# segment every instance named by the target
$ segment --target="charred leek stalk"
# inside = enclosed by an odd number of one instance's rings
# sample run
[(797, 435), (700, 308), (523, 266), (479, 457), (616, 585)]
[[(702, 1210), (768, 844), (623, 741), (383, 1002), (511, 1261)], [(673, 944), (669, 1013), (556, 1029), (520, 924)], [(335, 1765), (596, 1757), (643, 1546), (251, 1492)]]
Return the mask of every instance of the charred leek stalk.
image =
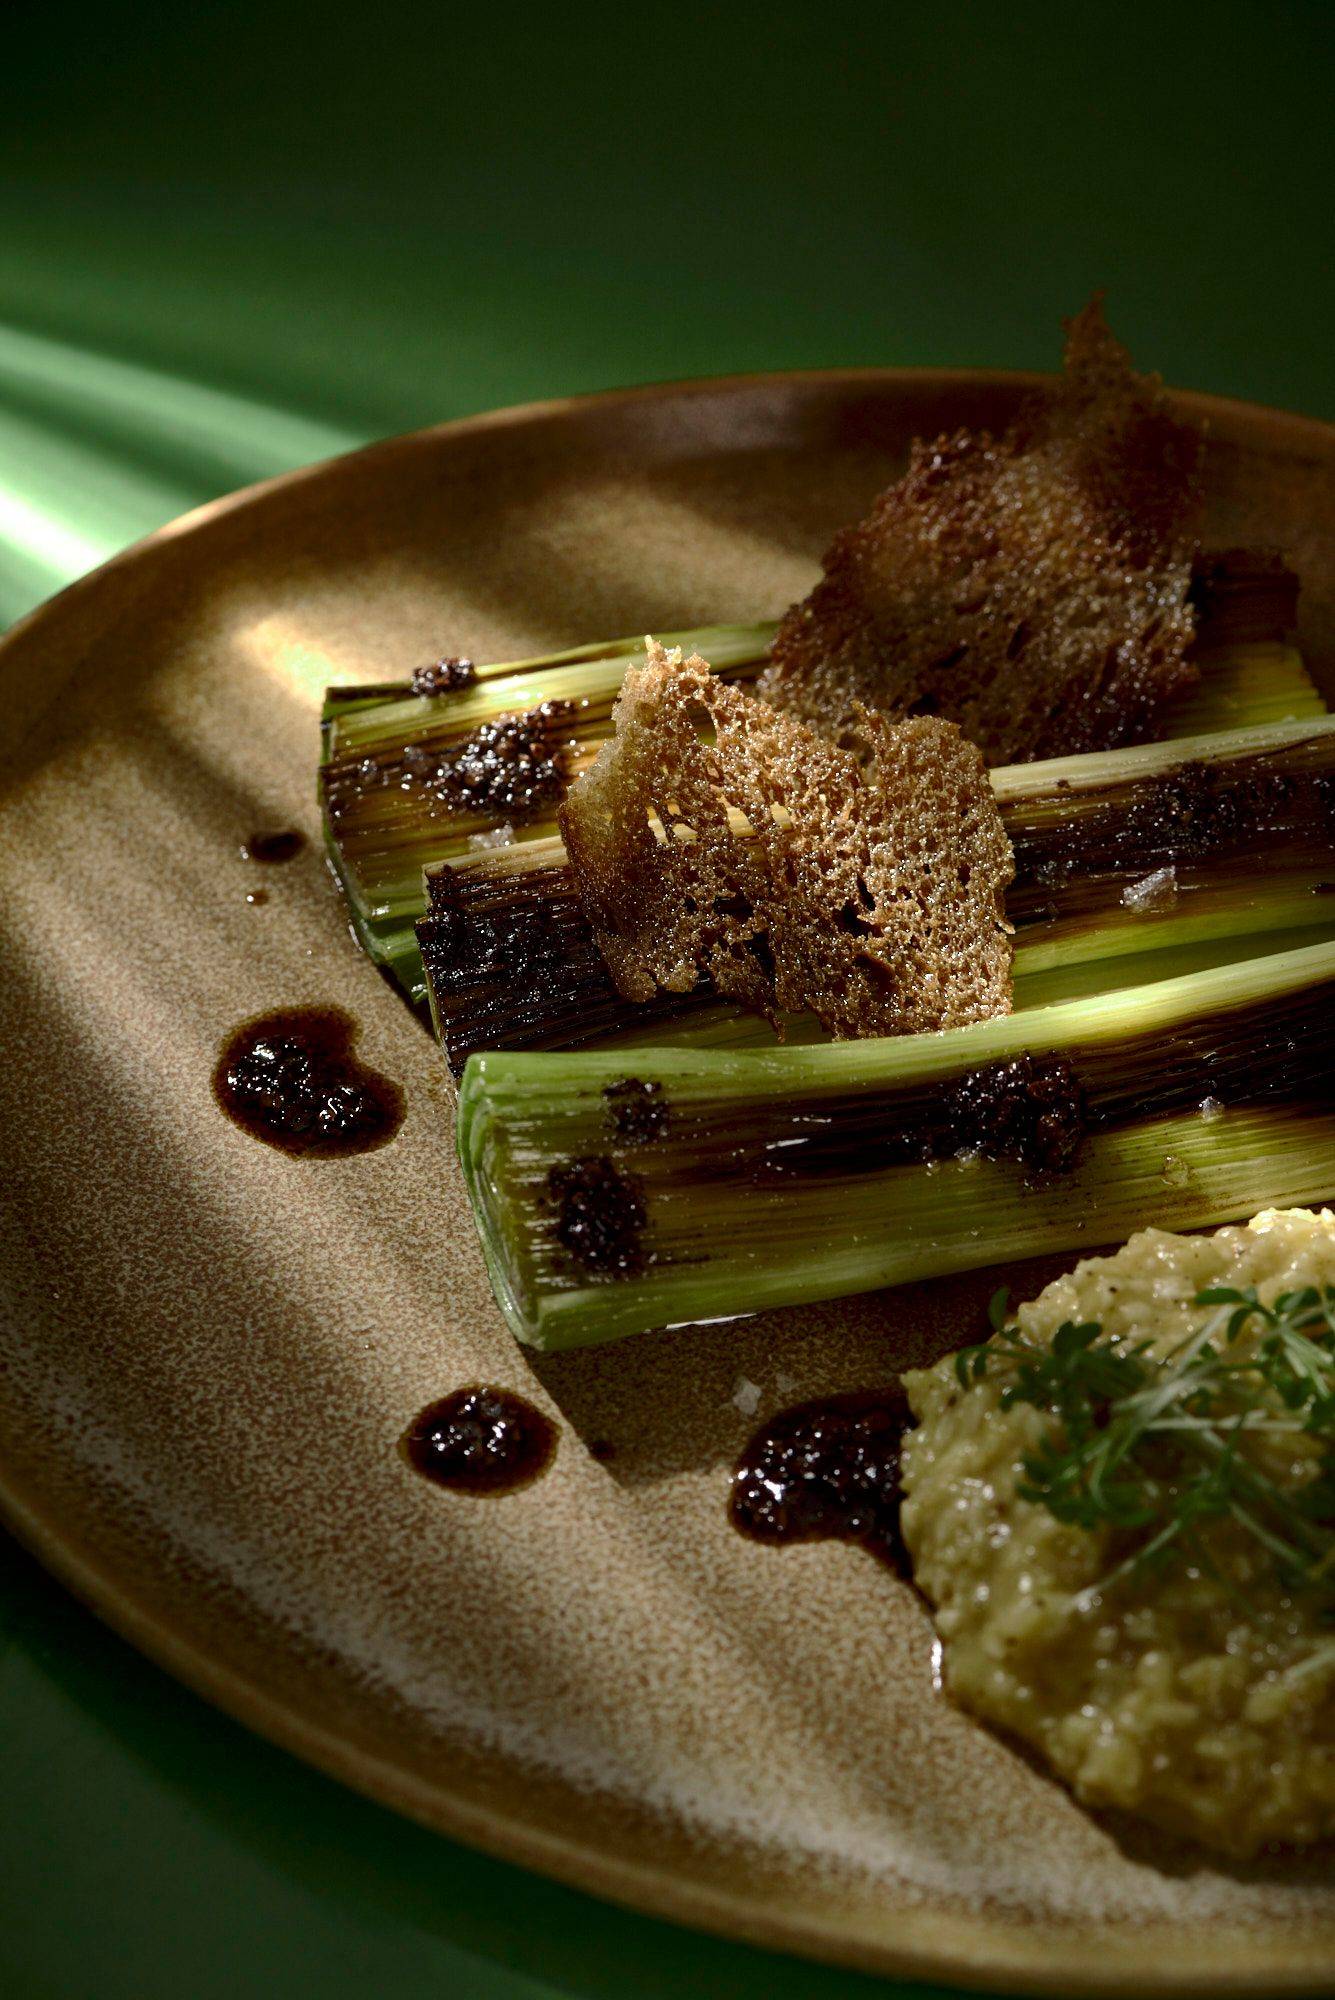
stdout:
[[(562, 785), (583, 770), (608, 732), (611, 709), (627, 666), (642, 653), (642, 641), (618, 640), (533, 660), (477, 668), (472, 683), (446, 694), (413, 696), (406, 685), (331, 690), (326, 700), (321, 790), (329, 855), (348, 897), (353, 923), (366, 950), (420, 1003), (427, 991), (413, 927), (425, 908), (422, 872), (427, 865), (474, 854), (499, 840), (520, 842), (551, 835)], [(1294, 648), (1276, 641), (1248, 640), (1203, 653), (1201, 682), (1165, 719), (1166, 739), (1318, 715), (1325, 710)], [(702, 653), (726, 678), (750, 680), (759, 672), (775, 627), (763, 624), (663, 634), (664, 642)]]
[[(1006, 911), (1015, 928), (1016, 1007), (1144, 981), (1277, 947), (1280, 934), (1297, 943), (1335, 934), (1335, 718), (1323, 717), (1084, 757), (998, 769), (991, 778), (1017, 863)], [(418, 930), (437, 1030), (456, 1075), (469, 1055), (490, 1049), (550, 1049), (662, 1041), (677, 1046), (773, 1046), (768, 1023), (700, 990), (645, 1006), (621, 1000), (593, 940), (558, 836), (478, 853), (427, 871), (428, 913)], [(794, 1023), (793, 1038), (820, 1039), (813, 1023)]]
[[(554, 813), (565, 784), (585, 767), (609, 732), (611, 711), (627, 667), (643, 653), (643, 640), (623, 638), (532, 660), (476, 668), (474, 681), (451, 693), (414, 696), (406, 685), (330, 690), (325, 703), (320, 787), (328, 854), (347, 896), (354, 927), (365, 950), (420, 1003), (427, 995), (413, 927), (426, 905), (421, 875), (426, 864), (475, 852), (498, 838), (523, 840), (554, 831)], [(713, 627), (663, 636), (665, 643), (706, 652), (716, 671), (728, 678), (756, 678), (775, 627)]]
[(1335, 1045), (1328, 1028), (1335, 991), (1335, 944), (1322, 944), (941, 1034), (738, 1055), (652, 1048), (628, 1064), (624, 1053), (490, 1054), (469, 1061), (460, 1094), (459, 1149), (496, 1295), (514, 1333), (549, 1350), (599, 1342), (666, 1324), (735, 1316), (1044, 1253), (1092, 1248), (1148, 1224), (1185, 1229), (1335, 1195)]

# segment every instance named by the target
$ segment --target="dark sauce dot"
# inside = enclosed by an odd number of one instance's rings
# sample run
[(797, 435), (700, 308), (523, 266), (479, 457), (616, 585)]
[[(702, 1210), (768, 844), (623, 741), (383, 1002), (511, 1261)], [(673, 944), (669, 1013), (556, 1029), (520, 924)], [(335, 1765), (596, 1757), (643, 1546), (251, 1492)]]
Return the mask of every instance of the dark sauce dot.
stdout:
[(1014, 1161), (1036, 1171), (1063, 1172), (1073, 1167), (1087, 1123), (1085, 1092), (1071, 1063), (1062, 1056), (1023, 1056), (974, 1070), (962, 1078), (951, 1094), (948, 1110), (951, 1131), (959, 1150), (976, 1149), (985, 1159)]
[(414, 696), (432, 697), (469, 688), (477, 679), (475, 664), (465, 657), (447, 656), (415, 669), (411, 678), (411, 691)]
[(387, 1077), (362, 1065), (351, 1052), (357, 1029), (350, 1017), (335, 1008), (284, 1010), (243, 1024), (226, 1039), (213, 1074), (214, 1095), (229, 1119), (252, 1136), (289, 1153), (317, 1157), (335, 1157), (374, 1150), (392, 1138), (403, 1120), (404, 1098), (400, 1088)]
[(900, 1458), (903, 1435), (911, 1420), (906, 1398), (897, 1385), (883, 1390), (857, 1392), (800, 1405), (773, 1416), (756, 1431), (739, 1459), (733, 1477), (728, 1510), (733, 1527), (750, 1539), (775, 1544), (824, 1539), (857, 1540), (901, 1573), (907, 1573), (907, 1559), (900, 1532)]
[(616, 1447), (610, 1440), (599, 1438), (590, 1441), (587, 1448), (591, 1457), (599, 1463), (609, 1463), (617, 1457)]
[(401, 1448), (413, 1468), (431, 1481), (452, 1490), (481, 1495), (510, 1492), (530, 1483), (547, 1470), (555, 1454), (557, 1430), (546, 1416), (513, 1392), (486, 1385), (473, 1385), (451, 1393), (422, 1412), (402, 1438)]
[(259, 907), (267, 904), (269, 899), (267, 890), (262, 889), (246, 891), (245, 902), (252, 907)]
[(1282, 772), (1257, 771), (1239, 782), (1237, 775), (1194, 761), (1150, 785), (1141, 797), (1134, 799), (1126, 815), (1121, 844), (1138, 856), (1155, 857), (1161, 854), (1177, 861), (1203, 858), (1223, 848), (1234, 847), (1279, 823), (1295, 792), (1295, 779)]
[(605, 1087), (603, 1094), (610, 1131), (614, 1137), (628, 1144), (647, 1144), (658, 1140), (666, 1132), (669, 1120), (668, 1106), (663, 1096), (661, 1083), (631, 1077)]
[(526, 818), (559, 801), (564, 792), (570, 727), (577, 711), (574, 702), (551, 698), (526, 713), (505, 715), (483, 725), (423, 779), (436, 801), (448, 810), (505, 815), (511, 818)]
[(587, 1275), (598, 1277), (632, 1277), (642, 1272), (647, 1261), (641, 1238), (647, 1215), (637, 1182), (621, 1172), (605, 1157), (584, 1157), (553, 1166), (548, 1175), (548, 1194), (557, 1207), (555, 1236)]
[(305, 849), (307, 843), (304, 835), (294, 829), (255, 832), (248, 837), (241, 850), (242, 857), (249, 861), (266, 865), (290, 862)]

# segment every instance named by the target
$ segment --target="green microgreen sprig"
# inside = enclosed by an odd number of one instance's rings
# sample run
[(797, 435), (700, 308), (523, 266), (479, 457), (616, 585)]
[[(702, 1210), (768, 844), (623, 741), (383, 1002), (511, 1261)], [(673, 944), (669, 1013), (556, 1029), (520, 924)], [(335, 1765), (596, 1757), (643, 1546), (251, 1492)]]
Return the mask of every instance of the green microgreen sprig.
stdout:
[[(1206, 1310), (1200, 1323), (1166, 1355), (1155, 1355), (1149, 1341), (1126, 1343), (1105, 1338), (1101, 1323), (1065, 1321), (1047, 1346), (1028, 1341), (1010, 1317), (1006, 1290), (996, 1293), (988, 1310), (993, 1338), (956, 1356), (956, 1377), (965, 1389), (995, 1368), (1004, 1372), (1002, 1408), (1030, 1405), (1055, 1419), (1052, 1427), (1023, 1462), (1022, 1498), (1046, 1507), (1059, 1521), (1088, 1530), (1112, 1529), (1131, 1539), (1130, 1551), (1104, 1583), (1106, 1587), (1131, 1572), (1186, 1558), (1219, 1575), (1201, 1529), (1229, 1517), (1267, 1552), (1285, 1588), (1318, 1593), (1323, 1614), (1335, 1617), (1335, 1287), (1302, 1287), (1263, 1304), (1254, 1289), (1202, 1289), (1194, 1303)], [(1246, 1447), (1255, 1436), (1301, 1433), (1320, 1441), (1310, 1476), (1282, 1485)]]

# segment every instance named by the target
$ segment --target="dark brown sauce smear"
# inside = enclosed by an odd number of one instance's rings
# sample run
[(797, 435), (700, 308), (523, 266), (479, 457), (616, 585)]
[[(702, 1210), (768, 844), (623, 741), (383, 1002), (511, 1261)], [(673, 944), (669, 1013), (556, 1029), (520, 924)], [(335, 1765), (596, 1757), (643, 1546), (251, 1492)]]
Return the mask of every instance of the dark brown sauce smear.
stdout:
[(775, 1544), (825, 1539), (856, 1540), (901, 1574), (908, 1574), (908, 1561), (900, 1530), (900, 1457), (903, 1435), (912, 1418), (902, 1389), (897, 1385), (880, 1390), (855, 1392), (799, 1405), (772, 1416), (755, 1432), (736, 1466), (728, 1505), (731, 1524), (749, 1539)]
[(710, 1136), (675, 1113), (686, 1143), (695, 1150), (694, 1180), (734, 1176), (748, 1166), (762, 1180), (797, 1175), (858, 1175), (898, 1164), (972, 1154), (1015, 1162), (1031, 1173), (1061, 1172), (1075, 1163), (1082, 1133), (1115, 1130), (1141, 1120), (1195, 1112), (1208, 1096), (1230, 1108), (1254, 1106), (1306, 1116), (1335, 1102), (1335, 1043), (1328, 1030), (1335, 980), (1305, 988), (1108, 1041), (1089, 1041), (1064, 1054), (1037, 1054), (983, 1067), (953, 1082), (827, 1098), (801, 1120), (801, 1130), (782, 1107), (769, 1130), (751, 1121), (726, 1135), (715, 1158), (699, 1152)]
[(429, 1480), (448, 1489), (478, 1495), (509, 1493), (530, 1483), (548, 1470), (556, 1451), (557, 1429), (544, 1414), (511, 1391), (480, 1384), (458, 1390), (426, 1408), (403, 1436), (401, 1449), (414, 1469)]
[(1084, 1091), (1070, 1062), (1061, 1055), (1025, 1055), (971, 1071), (957, 1083), (948, 1106), (952, 1133), (958, 1141), (957, 1153), (973, 1151), (990, 1160), (1011, 1160), (1038, 1172), (1067, 1172), (1074, 1164), (1088, 1122)]
[[(440, 804), (453, 811), (507, 815), (514, 818), (531, 817), (558, 802), (564, 793), (566, 761), (571, 748), (570, 733), (577, 712), (574, 702), (554, 697), (523, 714), (507, 714), (485, 723), (446, 759), (438, 761), (426, 784)], [(405, 754), (411, 776), (414, 769)]]
[(465, 739), (436, 744), (417, 742), (362, 758), (340, 758), (324, 767), (321, 781), (329, 819), (339, 824), (366, 810), (367, 802), (386, 789), (394, 787), (421, 800), (430, 814), (464, 815), (511, 822), (531, 819), (553, 808), (563, 796), (572, 758), (578, 746), (575, 727), (582, 710), (578, 701), (553, 696), (524, 713), (505, 713), (483, 723)]
[(390, 1141), (404, 1118), (404, 1094), (392, 1080), (362, 1064), (351, 1052), (358, 1028), (341, 1009), (304, 1008), (279, 1011), (242, 1024), (226, 1040), (212, 1076), (215, 1098), (231, 1121), (255, 1138), (291, 1154), (315, 1157), (338, 1157), (370, 1151)]
[(307, 846), (305, 835), (292, 829), (255, 832), (248, 837), (241, 850), (243, 858), (249, 861), (266, 865), (286, 863), (297, 857)]
[(468, 688), (475, 684), (477, 676), (475, 664), (469, 659), (459, 656), (446, 656), (413, 670), (410, 686), (412, 695), (419, 697), (434, 697)]
[(892, 1165), (975, 1158), (1011, 1162), (1038, 1176), (1071, 1170), (1091, 1121), (1086, 1089), (1072, 1062), (1062, 1054), (1023, 1055), (981, 1067), (921, 1092), (878, 1101), (867, 1094), (826, 1107), (804, 1119), (800, 1131), (785, 1117), (777, 1142), (764, 1142), (756, 1170), (763, 1179), (863, 1171)]
[(588, 1156), (552, 1165), (548, 1175), (548, 1197), (556, 1205), (555, 1233), (558, 1240), (584, 1273), (591, 1278), (625, 1278), (640, 1275), (648, 1261), (641, 1239), (646, 1222), (646, 1210), (638, 1182), (603, 1156)]
[(653, 1143), (663, 1137), (669, 1125), (669, 1109), (659, 1081), (628, 1077), (622, 1081), (605, 1086), (603, 1092), (608, 1124), (613, 1137), (627, 1144), (643, 1145)]

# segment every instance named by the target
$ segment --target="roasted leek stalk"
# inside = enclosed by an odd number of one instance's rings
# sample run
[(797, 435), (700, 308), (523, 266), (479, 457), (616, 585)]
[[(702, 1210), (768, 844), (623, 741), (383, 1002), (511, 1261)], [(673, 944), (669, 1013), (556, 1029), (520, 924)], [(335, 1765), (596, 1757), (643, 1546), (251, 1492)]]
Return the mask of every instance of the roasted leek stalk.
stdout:
[(549, 1350), (604, 1341), (666, 1324), (730, 1317), (1044, 1253), (1088, 1250), (1148, 1224), (1185, 1229), (1335, 1195), (1335, 1046), (1328, 1025), (1335, 994), (1335, 944), (1324, 943), (938, 1034), (736, 1054), (662, 1048), (558, 1054), (495, 1053), (471, 1058), (460, 1089), (459, 1149), (496, 1295), (513, 1332)]
[[(413, 926), (425, 907), (422, 872), (426, 864), (475, 852), (497, 839), (522, 840), (552, 832), (563, 787), (585, 767), (609, 732), (611, 711), (626, 670), (643, 652), (643, 639), (622, 639), (530, 660), (472, 669), (474, 677), (449, 692), (414, 695), (407, 685), (329, 690), (324, 708), (320, 790), (328, 855), (346, 894), (354, 927), (367, 953), (394, 976), (416, 1002), (427, 994)], [(766, 626), (714, 627), (663, 636), (665, 643), (706, 650), (716, 672), (729, 678), (755, 679), (775, 628)]]
[[(1335, 934), (1335, 717), (1322, 717), (1089, 756), (999, 769), (990, 775), (1017, 862), (1006, 910), (1015, 931), (1016, 1002), (1022, 1008), (1083, 991), (1105, 990), (1276, 947), (1277, 933), (1298, 941)], [(417, 929), (437, 1030), (456, 1076), (469, 1055), (489, 1049), (550, 1049), (652, 1040), (690, 1047), (774, 1045), (769, 1024), (715, 998), (707, 988), (644, 1005), (622, 1000), (593, 941), (559, 837), (483, 850), (427, 871), (428, 911)], [(791, 1033), (810, 1041), (815, 1023), (795, 1022)]]
[[(551, 835), (562, 788), (584, 769), (609, 731), (611, 710), (627, 666), (642, 655), (642, 641), (626, 639), (580, 648), (545, 658), (476, 668), (450, 691), (414, 695), (408, 685), (331, 690), (326, 698), (320, 787), (329, 857), (346, 893), (354, 926), (364, 947), (419, 1003), (427, 996), (413, 925), (426, 907), (421, 875), (426, 865), (471, 856), (498, 841), (518, 843)], [(1296, 650), (1278, 639), (1244, 638), (1203, 650), (1200, 682), (1165, 718), (1166, 738), (1313, 717), (1325, 711)], [(661, 634), (664, 643), (702, 654), (727, 679), (754, 680), (764, 663), (774, 626), (760, 624)]]

